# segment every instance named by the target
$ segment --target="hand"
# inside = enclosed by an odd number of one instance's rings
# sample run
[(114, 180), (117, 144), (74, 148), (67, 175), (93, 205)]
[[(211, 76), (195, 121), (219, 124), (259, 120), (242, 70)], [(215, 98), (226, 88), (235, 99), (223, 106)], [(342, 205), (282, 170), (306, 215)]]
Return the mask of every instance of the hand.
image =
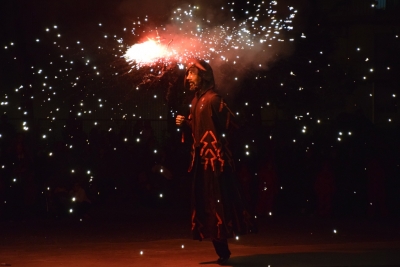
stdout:
[(177, 115), (176, 120), (176, 124), (177, 126), (181, 126), (185, 119), (185, 117), (181, 115)]

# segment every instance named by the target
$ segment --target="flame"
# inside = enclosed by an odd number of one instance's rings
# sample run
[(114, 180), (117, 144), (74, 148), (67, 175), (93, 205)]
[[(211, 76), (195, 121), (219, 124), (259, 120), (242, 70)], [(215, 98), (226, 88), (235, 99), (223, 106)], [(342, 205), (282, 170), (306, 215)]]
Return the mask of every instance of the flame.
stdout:
[(149, 64), (157, 61), (161, 59), (166, 59), (171, 56), (171, 52), (169, 52), (167, 47), (152, 39), (145, 42), (136, 44), (130, 47), (126, 52), (124, 56), (126, 61), (138, 64), (138, 65)]

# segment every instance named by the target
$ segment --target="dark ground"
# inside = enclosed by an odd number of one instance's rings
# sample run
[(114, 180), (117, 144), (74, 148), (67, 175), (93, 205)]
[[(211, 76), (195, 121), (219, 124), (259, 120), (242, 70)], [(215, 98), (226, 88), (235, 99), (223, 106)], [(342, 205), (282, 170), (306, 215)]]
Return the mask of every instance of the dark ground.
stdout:
[[(116, 205), (104, 206), (92, 209), (90, 218), (86, 219), (71, 216), (63, 219), (47, 218), (32, 218), (28, 220), (8, 221), (1, 222), (0, 249), (0, 263), (4, 265), (19, 266), (156, 266), (184, 266), (215, 265), (216, 256), (209, 241), (200, 242), (191, 240), (189, 212), (180, 205), (168, 207), (146, 207), (126, 204), (121, 206)], [(259, 233), (241, 237), (237, 240), (230, 240), (232, 256), (227, 266), (400, 266), (400, 219), (381, 219), (352, 218), (332, 219), (299, 215), (297, 216), (272, 216), (258, 219)]]

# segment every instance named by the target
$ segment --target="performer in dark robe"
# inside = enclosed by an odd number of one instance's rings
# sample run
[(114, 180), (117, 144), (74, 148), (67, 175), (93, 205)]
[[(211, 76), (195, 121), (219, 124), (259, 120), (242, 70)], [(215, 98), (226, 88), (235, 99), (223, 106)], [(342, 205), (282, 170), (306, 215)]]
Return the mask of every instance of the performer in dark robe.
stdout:
[(215, 85), (213, 73), (211, 66), (203, 60), (193, 59), (188, 65), (185, 82), (189, 84), (190, 90), (196, 92), (191, 104), (190, 114), (187, 119), (181, 115), (176, 116), (176, 122), (177, 126), (187, 125), (191, 128), (193, 137), (192, 160), (189, 170), (193, 173), (192, 196), (192, 228), (193, 238), (200, 241), (205, 238), (211, 238), (216, 252), (219, 257), (217, 262), (222, 265), (227, 262), (231, 254), (228, 245), (227, 239), (243, 234), (249, 233), (255, 230), (254, 220), (246, 210), (239, 188), (238, 181), (235, 174), (234, 162), (229, 148), (228, 135), (232, 113), (222, 98), (214, 90)]

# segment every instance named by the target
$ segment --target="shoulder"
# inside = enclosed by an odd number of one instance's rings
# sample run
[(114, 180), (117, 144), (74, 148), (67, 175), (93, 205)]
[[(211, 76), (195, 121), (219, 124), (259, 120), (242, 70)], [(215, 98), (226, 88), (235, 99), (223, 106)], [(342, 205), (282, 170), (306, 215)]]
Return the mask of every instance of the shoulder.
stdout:
[(221, 96), (216, 92), (212, 90), (211, 90), (207, 92), (207, 100), (208, 104), (215, 112), (219, 112), (222, 110), (223, 100)]
[(221, 100), (221, 96), (216, 92), (213, 90), (208, 90), (206, 94), (208, 99), (213, 102), (215, 101), (219, 101), (218, 102)]

